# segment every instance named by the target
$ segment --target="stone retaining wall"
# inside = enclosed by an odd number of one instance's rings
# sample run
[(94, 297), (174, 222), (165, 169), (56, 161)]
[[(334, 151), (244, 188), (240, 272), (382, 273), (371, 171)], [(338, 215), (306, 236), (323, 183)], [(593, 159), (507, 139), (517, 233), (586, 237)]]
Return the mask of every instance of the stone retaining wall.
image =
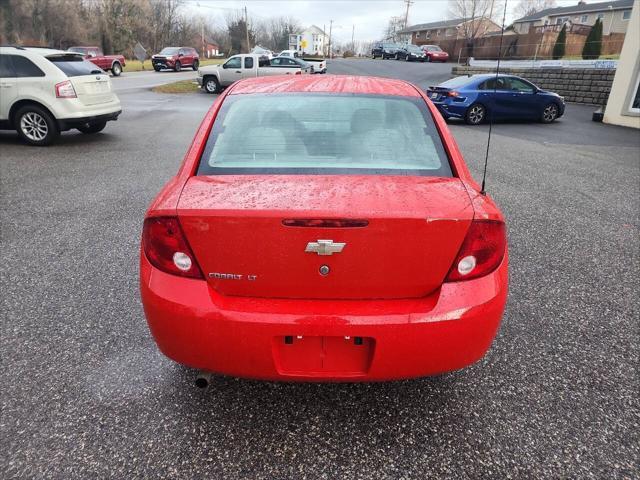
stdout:
[[(547, 68), (530, 69), (524, 68), (500, 68), (501, 73), (519, 76), (528, 80), (545, 90), (549, 90), (563, 96), (567, 102), (598, 105), (605, 105), (608, 98), (616, 69), (581, 69)], [(495, 73), (495, 69), (483, 67), (454, 66), (451, 73), (455, 76), (490, 73)]]

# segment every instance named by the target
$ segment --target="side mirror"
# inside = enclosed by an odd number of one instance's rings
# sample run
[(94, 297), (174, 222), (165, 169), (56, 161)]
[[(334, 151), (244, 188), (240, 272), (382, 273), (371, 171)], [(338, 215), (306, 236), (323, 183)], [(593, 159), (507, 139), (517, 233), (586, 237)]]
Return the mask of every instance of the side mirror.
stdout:
[(179, 53), (178, 56), (178, 57), (182, 57), (185, 55), (183, 53)]
[(92, 58), (96, 57), (96, 54), (94, 52), (90, 52), (87, 54), (88, 58)]

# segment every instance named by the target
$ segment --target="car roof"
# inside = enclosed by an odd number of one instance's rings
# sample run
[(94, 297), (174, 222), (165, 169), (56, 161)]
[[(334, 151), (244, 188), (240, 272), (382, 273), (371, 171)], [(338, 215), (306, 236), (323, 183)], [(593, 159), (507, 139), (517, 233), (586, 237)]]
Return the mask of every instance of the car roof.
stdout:
[(33, 53), (44, 56), (47, 56), (59, 54), (63, 54), (80, 55), (76, 52), (71, 52), (63, 50), (55, 49), (47, 47), (33, 47), (11, 46), (0, 46), (0, 50), (4, 53), (19, 52), (26, 52)]
[(344, 93), (402, 96), (421, 97), (418, 89), (411, 84), (401, 80), (375, 77), (338, 75), (297, 75), (295, 76), (279, 76), (251, 78), (239, 81), (229, 92), (230, 95), (243, 94), (304, 92), (315, 93)]

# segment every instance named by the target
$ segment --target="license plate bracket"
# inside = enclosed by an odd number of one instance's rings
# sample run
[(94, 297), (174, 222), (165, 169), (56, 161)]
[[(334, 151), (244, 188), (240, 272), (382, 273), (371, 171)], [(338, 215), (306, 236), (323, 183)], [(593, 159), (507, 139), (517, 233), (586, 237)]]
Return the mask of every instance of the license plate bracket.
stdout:
[(356, 376), (366, 374), (369, 370), (375, 347), (375, 340), (369, 337), (349, 336), (300, 336), (288, 335), (273, 338), (273, 351), (276, 367), (280, 374), (289, 375), (318, 376), (317, 377), (338, 375), (343, 376)]

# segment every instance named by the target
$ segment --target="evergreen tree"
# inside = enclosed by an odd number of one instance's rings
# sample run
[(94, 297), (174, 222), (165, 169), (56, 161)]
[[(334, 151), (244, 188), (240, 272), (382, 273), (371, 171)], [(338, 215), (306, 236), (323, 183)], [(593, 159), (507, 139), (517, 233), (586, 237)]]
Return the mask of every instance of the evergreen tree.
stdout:
[(559, 59), (565, 56), (566, 39), (566, 23), (562, 28), (558, 36), (555, 44), (553, 48), (552, 57), (554, 59)]
[(582, 53), (582, 58), (586, 60), (591, 59), (596, 59), (600, 57), (602, 46), (602, 40), (603, 26), (601, 20), (597, 18), (596, 22), (590, 31), (585, 42)]

